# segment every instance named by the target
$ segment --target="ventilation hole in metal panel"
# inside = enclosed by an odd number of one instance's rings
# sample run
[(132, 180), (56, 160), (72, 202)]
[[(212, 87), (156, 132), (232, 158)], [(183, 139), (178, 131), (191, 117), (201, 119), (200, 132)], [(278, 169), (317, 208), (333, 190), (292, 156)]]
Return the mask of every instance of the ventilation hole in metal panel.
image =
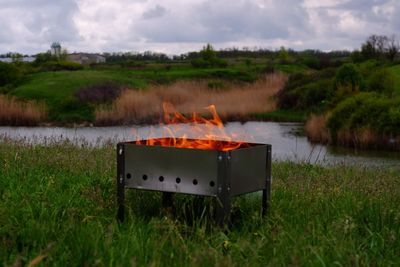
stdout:
[(215, 182), (214, 181), (210, 181), (209, 185), (211, 186), (209, 187), (214, 187), (215, 186)]
[(128, 172), (126, 176), (127, 178), (128, 179), (129, 179), (133, 176), (129, 173)]
[(178, 185), (181, 181), (181, 178), (177, 177), (176, 179), (176, 183), (178, 183)]
[(148, 177), (145, 173), (142, 177), (143, 180), (147, 180), (148, 178)]
[(160, 176), (159, 179), (160, 182), (163, 182), (164, 181), (164, 177), (162, 176)]
[(198, 183), (197, 179), (194, 179), (193, 182), (194, 185), (197, 185)]

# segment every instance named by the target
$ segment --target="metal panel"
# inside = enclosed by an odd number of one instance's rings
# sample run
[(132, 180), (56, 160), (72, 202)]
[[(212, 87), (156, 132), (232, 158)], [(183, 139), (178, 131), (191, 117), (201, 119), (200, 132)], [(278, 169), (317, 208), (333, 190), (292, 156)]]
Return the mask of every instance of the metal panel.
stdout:
[(231, 151), (231, 165), (231, 195), (233, 196), (265, 189), (266, 187), (266, 180), (267, 172), (266, 168), (267, 156), (267, 145), (260, 145), (262, 144), (251, 147), (239, 149)]
[(218, 151), (192, 149), (168, 147), (154, 146), (136, 145), (132, 143), (125, 143), (125, 183), (127, 188), (132, 188), (161, 191), (213, 196), (217, 195), (218, 157)]

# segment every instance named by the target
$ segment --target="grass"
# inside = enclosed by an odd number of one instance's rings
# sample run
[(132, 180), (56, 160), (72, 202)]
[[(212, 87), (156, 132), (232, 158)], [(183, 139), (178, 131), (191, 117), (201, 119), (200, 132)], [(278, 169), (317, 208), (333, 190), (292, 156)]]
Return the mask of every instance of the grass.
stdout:
[(284, 72), (289, 74), (296, 73), (300, 73), (304, 72), (309, 69), (306, 66), (298, 64), (274, 64), (273, 66), (276, 70)]
[(127, 191), (127, 220), (121, 226), (116, 223), (115, 152), (113, 147), (97, 148), (83, 147), (77, 148), (65, 143), (55, 143), (47, 147), (26, 145), (4, 140), (0, 144), (0, 264), (18, 266), (32, 264), (68, 266), (86, 265), (113, 266), (142, 265), (161, 266), (378, 266), (398, 266), (400, 262), (400, 196), (399, 171), (394, 169), (336, 166), (327, 168), (318, 166), (285, 162), (273, 162), (272, 196), (270, 212), (264, 220), (259, 217), (260, 195), (255, 194), (237, 198), (233, 204), (234, 227), (226, 232), (214, 226), (207, 216), (193, 220), (190, 215), (198, 200), (192, 196), (180, 196), (176, 204), (179, 208), (175, 217), (165, 212), (160, 212), (160, 195), (156, 193), (136, 191)]
[(49, 121), (69, 123), (86, 121), (90, 122), (94, 120), (94, 111), (96, 106), (88, 103), (79, 103), (73, 94), (79, 89), (107, 81), (115, 82), (130, 88), (141, 89), (146, 89), (149, 85), (160, 84), (168, 84), (181, 79), (220, 79), (239, 82), (254, 82), (258, 77), (258, 72), (235, 66), (224, 69), (195, 69), (188, 66), (175, 66), (168, 69), (156, 65), (152, 67), (146, 67), (139, 69), (119, 68), (115, 69), (91, 70), (44, 72), (29, 75), (21, 85), (11, 90), (10, 94), (22, 99), (45, 101), (49, 111)]

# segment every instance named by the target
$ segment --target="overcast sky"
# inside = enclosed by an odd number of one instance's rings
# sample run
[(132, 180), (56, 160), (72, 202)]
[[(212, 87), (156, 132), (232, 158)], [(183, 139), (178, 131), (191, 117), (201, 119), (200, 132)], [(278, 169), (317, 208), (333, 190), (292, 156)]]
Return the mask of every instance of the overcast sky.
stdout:
[(400, 0), (242, 0), (123, 0), (0, 0), (0, 53), (17, 52), (31, 54), (48, 50), (51, 43), (57, 41), (70, 52), (78, 51), (93, 52), (138, 51), (152, 50), (169, 54), (177, 54), (198, 50), (207, 42), (212, 43), (217, 49), (231, 47), (258, 47), (274, 49), (284, 46), (298, 50), (307, 49), (333, 50), (358, 48), (368, 35), (375, 34), (400, 35)]

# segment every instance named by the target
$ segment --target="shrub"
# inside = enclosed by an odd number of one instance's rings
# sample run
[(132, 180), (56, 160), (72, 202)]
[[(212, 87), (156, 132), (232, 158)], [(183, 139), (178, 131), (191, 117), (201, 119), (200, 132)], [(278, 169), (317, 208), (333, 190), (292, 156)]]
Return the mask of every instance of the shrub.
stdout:
[(41, 65), (41, 70), (44, 71), (59, 71), (66, 70), (71, 71), (82, 70), (83, 68), (83, 66), (81, 64), (73, 62), (61, 61), (50, 61), (46, 62)]
[(103, 103), (112, 101), (116, 99), (120, 94), (124, 87), (119, 84), (112, 81), (107, 81), (81, 88), (74, 93), (74, 95), (80, 102)]
[(82, 103), (75, 99), (71, 97), (70, 98), (64, 99), (55, 105), (50, 108), (49, 113), (49, 119), (52, 121), (57, 121), (65, 123), (87, 122), (94, 121), (94, 105), (90, 103)]
[(196, 58), (191, 61), (192, 66), (196, 68), (201, 68), (218, 67), (223, 68), (227, 67), (228, 63), (224, 60), (220, 58), (218, 58), (213, 48), (210, 44), (206, 44), (200, 52), (200, 58)]
[(332, 78), (335, 74), (334, 69), (325, 69), (325, 70), (310, 74), (296, 73), (291, 75), (283, 90), (279, 92), (277, 96), (278, 100), (278, 106), (283, 109), (300, 108), (308, 110), (320, 109), (325, 107), (334, 94), (333, 91)]
[(380, 69), (375, 71), (374, 71), (370, 77), (369, 78), (367, 83), (367, 87), (368, 91), (373, 91), (377, 92), (382, 93), (388, 96), (392, 96), (395, 91), (395, 78), (393, 74), (389, 70), (385, 69)]
[(301, 59), (301, 63), (305, 65), (310, 68), (315, 69), (320, 69), (321, 67), (320, 60), (315, 56), (311, 55), (307, 55)]
[(334, 95), (332, 85), (332, 80), (325, 79), (314, 83), (312, 83), (300, 88), (301, 92), (300, 102), (298, 106), (305, 109), (316, 108), (324, 108), (328, 102), (332, 97)]
[(19, 69), (15, 66), (13, 64), (0, 62), (0, 87), (10, 84), (14, 84), (18, 82), (22, 77), (22, 75)]
[(210, 62), (205, 60), (202, 58), (196, 58), (191, 61), (191, 65), (196, 68), (207, 68), (211, 66), (211, 63)]
[(400, 99), (392, 99), (376, 93), (360, 93), (341, 102), (334, 108), (328, 117), (327, 126), (331, 132), (333, 139), (337, 138), (337, 133), (342, 130), (357, 131), (369, 129), (378, 134), (393, 135), (400, 135)]
[(350, 63), (346, 64), (345, 64), (339, 68), (336, 74), (334, 82), (334, 88), (337, 89), (340, 87), (345, 86), (351, 86), (352, 90), (362, 89), (364, 87), (364, 83), (363, 78), (360, 71), (359, 70), (354, 64)]
[(228, 66), (228, 64), (226, 60), (219, 58), (214, 58), (209, 62), (211, 62), (211, 66), (216, 67), (224, 68)]

